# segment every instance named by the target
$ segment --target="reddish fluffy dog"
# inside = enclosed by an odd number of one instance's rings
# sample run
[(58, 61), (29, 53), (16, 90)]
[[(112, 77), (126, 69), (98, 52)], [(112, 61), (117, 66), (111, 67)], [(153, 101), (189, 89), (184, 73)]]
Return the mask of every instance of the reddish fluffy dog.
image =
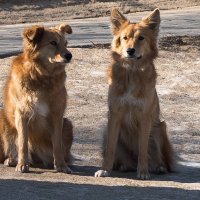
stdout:
[(65, 64), (71, 61), (72, 55), (66, 48), (65, 33), (71, 34), (72, 30), (70, 26), (66, 24), (62, 24), (54, 29), (45, 28), (42, 26), (35, 26), (25, 29), (23, 34), (24, 38), (24, 52), (14, 59), (9, 77), (7, 81), (4, 93), (4, 107), (0, 112), (0, 161), (9, 166), (16, 166), (16, 171), (25, 172), (29, 172), (29, 163), (36, 163), (40, 162), (47, 166), (54, 164), (57, 171), (61, 172), (72, 173), (66, 162), (70, 162), (70, 150), (73, 138), (72, 131), (72, 123), (67, 119), (63, 119), (63, 115), (66, 107), (67, 94), (65, 86), (66, 73), (65, 72)]
[(112, 45), (112, 51), (113, 63), (109, 69), (109, 85), (108, 102), (109, 106), (108, 127), (104, 140), (104, 157), (102, 169), (95, 173), (95, 177), (104, 176), (109, 176), (110, 172), (112, 168), (124, 171), (137, 169), (137, 176), (141, 179), (149, 179), (149, 171), (161, 173), (171, 170), (173, 165), (173, 151), (166, 133), (166, 126), (165, 122), (160, 120), (160, 113), (159, 102), (155, 86), (157, 76), (153, 61), (157, 56), (157, 39), (160, 21), (160, 14), (158, 9), (154, 10), (152, 14), (138, 23), (130, 23), (118, 10), (114, 9), (111, 16), (112, 26), (112, 30), (114, 37)]

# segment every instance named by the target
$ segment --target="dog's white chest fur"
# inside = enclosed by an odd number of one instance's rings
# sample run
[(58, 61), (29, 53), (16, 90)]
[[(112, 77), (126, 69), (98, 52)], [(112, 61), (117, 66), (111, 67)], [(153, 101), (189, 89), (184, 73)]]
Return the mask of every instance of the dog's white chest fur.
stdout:
[(50, 110), (48, 105), (45, 101), (45, 100), (40, 97), (37, 96), (39, 95), (31, 94), (29, 95), (25, 95), (20, 98), (21, 99), (15, 98), (13, 98), (13, 101), (19, 109), (22, 109), (23, 113), (25, 113), (29, 115), (30, 119), (37, 117), (39, 115), (45, 117), (47, 117), (49, 113)]
[(47, 104), (48, 103), (46, 103), (43, 101), (37, 101), (35, 105), (35, 109), (34, 109), (36, 113), (44, 117), (46, 117), (47, 116), (49, 112), (49, 108)]
[(45, 117), (47, 117), (49, 113), (49, 107), (47, 103), (41, 98), (40, 98), (36, 95), (31, 95), (33, 96), (29, 96), (28, 100), (27, 98), (27, 103), (29, 103), (30, 104), (31, 118), (34, 117), (36, 117), (38, 115)]
[(120, 98), (120, 103), (123, 105), (127, 104), (137, 106), (142, 106), (144, 104), (144, 100), (140, 98), (134, 96), (134, 87), (135, 89), (134, 85), (129, 85), (129, 86), (126, 91)]

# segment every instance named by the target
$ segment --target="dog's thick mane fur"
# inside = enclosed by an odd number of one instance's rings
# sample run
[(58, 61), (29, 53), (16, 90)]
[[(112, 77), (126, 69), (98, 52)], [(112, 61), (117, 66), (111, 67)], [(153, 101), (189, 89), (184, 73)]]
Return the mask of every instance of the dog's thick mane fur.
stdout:
[[(57, 88), (58, 89), (64, 85), (66, 78), (66, 74), (64, 69), (64, 65), (59, 67), (59, 69), (56, 68), (55, 70), (50, 72), (44, 68), (46, 67), (41, 64), (37, 64), (39, 63), (37, 62), (30, 63), (32, 62), (26, 60), (26, 54), (24, 53), (14, 59), (13, 64), (12, 73), (18, 74), (17, 75), (19, 80), (20, 80), (21, 87), (30, 91), (43, 90), (52, 90), (52, 91)], [(22, 70), (26, 71), (25, 72), (24, 74), (18, 73), (22, 71)], [(10, 80), (11, 76), (10, 74), (8, 80)], [(29, 51), (33, 51), (30, 48)]]
[(108, 176), (112, 169), (125, 171), (130, 170), (137, 170), (137, 174), (138, 178), (145, 179), (149, 179), (149, 171), (161, 173), (173, 170), (174, 160), (173, 151), (166, 133), (166, 123), (160, 119), (160, 112), (159, 101), (156, 90), (156, 84), (157, 74), (154, 64), (154, 60), (158, 54), (157, 42), (160, 20), (160, 14), (158, 9), (154, 10), (152, 14), (138, 23), (130, 23), (117, 9), (113, 9), (111, 19), (113, 36), (112, 49), (112, 63), (108, 69), (108, 82), (109, 84), (108, 99), (109, 112), (108, 117), (108, 126), (105, 132), (102, 170), (97, 171), (95, 176)]
[(66, 75), (65, 68), (66, 63), (70, 61), (72, 56), (65, 46), (65, 39), (64, 34), (73, 32), (68, 24), (61, 24), (60, 26), (53, 29), (44, 28), (43, 26), (33, 26), (24, 30), (24, 52), (16, 57), (13, 61), (10, 73), (7, 80), (4, 92), (4, 107), (0, 111), (0, 163), (5, 160), (5, 164), (9, 166), (14, 165), (17, 171), (24, 172), (28, 172), (29, 163), (34, 165), (36, 160), (46, 167), (55, 165), (57, 171), (70, 173), (71, 171), (67, 165), (71, 160), (70, 150), (73, 138), (72, 128), (72, 123), (68, 119), (63, 117), (67, 103), (67, 92), (65, 86)]

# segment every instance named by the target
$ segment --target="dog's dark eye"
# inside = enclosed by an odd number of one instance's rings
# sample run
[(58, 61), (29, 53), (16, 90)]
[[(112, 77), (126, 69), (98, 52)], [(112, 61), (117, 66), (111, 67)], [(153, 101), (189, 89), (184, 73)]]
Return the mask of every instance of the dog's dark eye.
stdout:
[(55, 41), (53, 41), (49, 43), (52, 44), (50, 45), (57, 46), (57, 42)]
[(138, 40), (143, 40), (145, 38), (143, 36), (139, 36)]
[(123, 39), (126, 40), (128, 39), (127, 36), (124, 36)]

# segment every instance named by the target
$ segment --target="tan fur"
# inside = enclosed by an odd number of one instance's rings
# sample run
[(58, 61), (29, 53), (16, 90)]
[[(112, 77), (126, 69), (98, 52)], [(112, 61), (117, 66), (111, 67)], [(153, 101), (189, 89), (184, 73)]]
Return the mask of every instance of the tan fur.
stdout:
[(72, 127), (72, 123), (67, 119), (63, 119), (64, 112), (66, 107), (67, 95), (65, 84), (66, 75), (65, 70), (65, 64), (71, 60), (71, 54), (66, 48), (65, 33), (72, 33), (71, 26), (62, 23), (59, 27), (50, 29), (39, 26), (33, 26), (24, 30), (24, 52), (13, 60), (11, 71), (5, 87), (4, 96), (4, 107), (0, 112), (0, 161), (9, 166), (16, 166), (16, 171), (25, 172), (29, 172), (29, 164), (36, 164), (41, 163), (46, 167), (54, 165), (57, 171), (72, 173), (66, 162), (70, 162), (70, 150), (73, 138)]
[[(109, 79), (108, 106), (109, 104), (108, 125), (104, 140), (104, 156), (102, 170), (97, 171), (95, 176), (108, 176), (112, 169), (120, 170), (124, 171), (129, 170), (137, 170), (137, 176), (141, 179), (149, 179), (149, 171), (154, 172), (159, 172), (171, 171), (173, 166), (173, 151), (168, 139), (166, 131), (166, 124), (160, 120), (160, 113), (159, 102), (155, 86), (157, 76), (153, 61), (157, 56), (157, 39), (160, 21), (159, 9), (154, 10), (152, 14), (138, 23), (130, 23), (116, 8), (112, 12), (111, 23), (112, 21), (112, 30), (114, 37), (112, 45), (112, 52), (113, 62), (108, 71)], [(129, 53), (130, 47), (134, 52), (131, 56)]]

